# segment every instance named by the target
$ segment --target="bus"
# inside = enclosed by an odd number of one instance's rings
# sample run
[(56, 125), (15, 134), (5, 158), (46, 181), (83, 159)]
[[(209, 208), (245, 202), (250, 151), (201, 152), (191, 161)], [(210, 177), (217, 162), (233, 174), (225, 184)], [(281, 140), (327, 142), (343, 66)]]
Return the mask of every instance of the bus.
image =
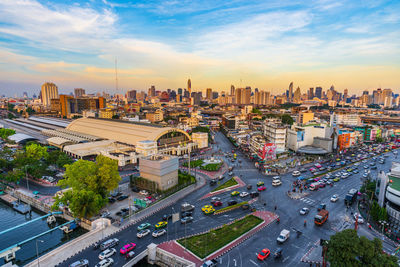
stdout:
[(327, 220), (329, 216), (329, 212), (327, 210), (323, 209), (322, 210), (321, 209), (317, 215), (315, 215), (314, 222), (316, 225), (320, 226), (324, 224)]

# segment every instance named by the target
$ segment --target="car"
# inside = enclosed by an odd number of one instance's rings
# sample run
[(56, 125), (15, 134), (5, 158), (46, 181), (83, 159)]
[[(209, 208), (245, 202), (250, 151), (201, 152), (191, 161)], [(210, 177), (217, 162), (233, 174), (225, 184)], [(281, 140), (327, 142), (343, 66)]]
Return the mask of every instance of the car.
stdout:
[(319, 181), (318, 186), (320, 188), (324, 188), (326, 185), (326, 183), (322, 181)]
[(214, 207), (222, 206), (223, 203), (220, 201), (215, 201), (213, 204)]
[(370, 168), (372, 169), (377, 169), (377, 166), (375, 165)]
[(339, 198), (339, 196), (335, 194), (335, 195), (332, 196), (330, 200), (332, 202), (337, 202), (337, 201)]
[(124, 255), (125, 254), (133, 250), (136, 246), (136, 244), (134, 243), (129, 243), (125, 245), (120, 249), (120, 254)]
[(211, 199), (211, 203), (213, 203), (217, 201), (221, 201), (221, 198), (219, 197), (212, 197)]
[(250, 194), (247, 192), (241, 192), (240, 194), (240, 198), (241, 196), (242, 198), (247, 196)]
[(282, 184), (281, 180), (273, 180), (272, 182), (272, 186), (280, 186)]
[(325, 167), (323, 167), (319, 168), (320, 171), (324, 171), (325, 169)]
[(216, 267), (218, 265), (218, 261), (215, 259), (211, 259), (213, 260), (208, 260), (204, 262), (204, 264), (200, 267)]
[(237, 204), (237, 201), (233, 200), (232, 200), (228, 202), (228, 206), (231, 206)]
[(107, 267), (113, 265), (114, 261), (112, 258), (105, 258), (95, 265), (95, 267)]
[(233, 191), (232, 193), (231, 191), (231, 196), (236, 196), (240, 194), (238, 191)]
[(256, 187), (264, 185), (264, 182), (262, 181), (259, 181), (259, 183), (258, 181), (256, 185), (258, 186)]
[(112, 239), (109, 239), (100, 244), (100, 248), (102, 251), (107, 249), (113, 247), (117, 246), (119, 243), (119, 239), (115, 238), (110, 238)]
[(321, 203), (318, 207), (317, 211), (318, 210), (319, 211), (325, 209), (326, 209), (326, 204), (325, 203)]
[(143, 229), (145, 230), (141, 230), (141, 231), (137, 233), (137, 237), (140, 238), (144, 237), (150, 233), (150, 229)]
[(88, 267), (89, 265), (89, 261), (86, 259), (83, 259), (76, 261), (69, 265), (69, 267)]
[(292, 174), (292, 176), (296, 177), (301, 175), (300, 171), (293, 171)]
[(248, 184), (250, 185), (247, 185), (247, 189), (250, 190), (252, 189), (252, 185)]
[(233, 175), (233, 172), (229, 172), (228, 175), (231, 176)]
[(204, 205), (206, 206), (203, 206), (201, 210), (204, 212), (206, 210), (212, 208), (212, 206), (208, 205)]
[(168, 221), (168, 220), (172, 219), (172, 214), (166, 214), (162, 216), (162, 220), (164, 221)]
[(307, 169), (305, 168), (301, 168), (299, 171), (302, 173), (307, 172)]
[(336, 182), (340, 181), (340, 177), (336, 177), (332, 180), (335, 182)]
[(265, 186), (261, 186), (256, 189), (259, 191), (265, 191), (266, 189), (266, 187)]
[(168, 222), (166, 221), (162, 221), (158, 222), (155, 226), (156, 229), (163, 228), (167, 226)]
[(260, 250), (262, 251), (258, 253), (257, 257), (258, 259), (263, 261), (264, 260), (270, 255), (270, 250), (266, 248), (262, 250)]
[(146, 190), (142, 190), (138, 193), (144, 196), (147, 196), (149, 194)]
[(355, 213), (354, 215), (354, 219), (358, 221), (357, 222), (361, 224), (364, 223), (364, 219), (363, 218), (359, 213)]
[(101, 218), (106, 218), (110, 216), (112, 214), (108, 211), (105, 211), (101, 214)]
[(185, 211), (187, 212), (182, 212), (181, 216), (182, 214), (182, 218), (187, 217), (191, 217), (193, 213), (189, 211)]
[(212, 186), (212, 185), (216, 185), (217, 184), (217, 180), (213, 179), (212, 179), (209, 184)]
[(218, 178), (218, 180), (223, 180), (224, 178), (223, 174), (222, 176), (221, 174)]
[(259, 192), (255, 191), (254, 191), (250, 193), (250, 195), (253, 199), (254, 198), (259, 196)]
[(111, 192), (111, 197), (114, 197), (115, 198), (123, 194), (122, 193), (122, 192), (117, 191), (112, 193)]
[(363, 178), (368, 178), (369, 174), (370, 173), (364, 173), (363, 176)]
[(111, 248), (107, 249), (101, 252), (98, 257), (99, 257), (100, 260), (102, 260), (106, 258), (110, 257), (116, 253), (116, 249), (114, 248)]
[(193, 217), (189, 216), (187, 217), (183, 217), (181, 220), (181, 224), (185, 224), (193, 221)]
[(358, 170), (354, 170), (353, 173), (354, 174), (358, 174), (360, 172)]
[(370, 167), (368, 165), (364, 165), (364, 169), (368, 169)]
[(133, 186), (131, 188), (132, 192), (139, 193), (140, 191), (137, 187)]
[(117, 201), (113, 198), (111, 197), (108, 197), (108, 202), (112, 204), (113, 203)]
[(155, 231), (152, 233), (153, 238), (154, 237), (158, 237), (165, 234), (166, 233), (166, 229), (159, 229)]
[(310, 209), (305, 207), (301, 209), (300, 212), (301, 215), (304, 215), (308, 214), (310, 210), (308, 210)]
[(121, 201), (126, 199), (129, 197), (126, 195), (122, 195), (116, 198), (118, 199), (116, 200)]
[(205, 213), (203, 214), (209, 215), (207, 214), (211, 214), (215, 212), (215, 209), (213, 207), (209, 207), (211, 208), (208, 208), (203, 211)]
[(149, 223), (143, 223), (137, 227), (137, 230), (140, 231), (150, 227), (152, 225)]

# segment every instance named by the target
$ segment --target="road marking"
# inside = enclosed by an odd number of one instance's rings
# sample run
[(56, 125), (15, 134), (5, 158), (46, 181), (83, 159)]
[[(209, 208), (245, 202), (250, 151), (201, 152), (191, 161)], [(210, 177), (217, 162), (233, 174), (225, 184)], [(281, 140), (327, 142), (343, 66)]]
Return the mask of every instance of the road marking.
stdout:
[(249, 261), (252, 262), (254, 265), (259, 266), (257, 263), (252, 260)]
[(290, 256), (289, 256), (285, 258), (284, 258), (282, 262), (284, 262), (290, 258)]
[(236, 259), (233, 259), (234, 263), (234, 266), (236, 267), (237, 266)]

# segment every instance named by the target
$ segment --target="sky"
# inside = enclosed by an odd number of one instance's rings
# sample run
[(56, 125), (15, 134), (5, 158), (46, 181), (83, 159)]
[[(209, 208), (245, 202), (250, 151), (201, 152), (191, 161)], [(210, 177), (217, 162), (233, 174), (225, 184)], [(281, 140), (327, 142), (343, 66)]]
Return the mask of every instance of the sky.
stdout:
[[(20, 95), (25, 91), (38, 94), (41, 85), (46, 81), (55, 83), (61, 93), (71, 92), (75, 88), (84, 88), (89, 93), (96, 92), (123, 93), (130, 89), (147, 90), (152, 84), (159, 90), (185, 88), (187, 79), (191, 78), (193, 91), (209, 89), (228, 92), (231, 84), (240, 87), (250, 86), (278, 94), (286, 90), (291, 81), (304, 92), (310, 87), (322, 86), (325, 91), (333, 84), (338, 91), (348, 88), (350, 93), (358, 94), (364, 90), (379, 88), (392, 88), (397, 94), (400, 84), (400, 1), (361, 0), (311, 0), (307, 1), (293, 0), (211, 0), (195, 1), (179, 0), (157, 1), (153, 0), (141, 1), (94, 0), (78, 1), (0, 0), (0, 93), (11, 96)], [(118, 72), (118, 91), (115, 82), (115, 69), (116, 61)]]

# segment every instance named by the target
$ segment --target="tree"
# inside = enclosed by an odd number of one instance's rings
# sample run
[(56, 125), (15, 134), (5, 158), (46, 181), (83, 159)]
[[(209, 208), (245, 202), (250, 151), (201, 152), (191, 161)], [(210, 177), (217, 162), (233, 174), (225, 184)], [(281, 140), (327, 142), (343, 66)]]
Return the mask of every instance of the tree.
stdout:
[(375, 142), (380, 143), (382, 143), (384, 141), (382, 137), (376, 137), (375, 140)]
[(62, 168), (64, 168), (65, 165), (72, 164), (73, 162), (73, 161), (69, 156), (64, 153), (60, 154), (56, 162), (57, 167)]
[(382, 244), (380, 240), (376, 238), (372, 241), (363, 236), (359, 237), (354, 229), (347, 229), (332, 235), (328, 243), (327, 258), (331, 265), (332, 266), (393, 266), (397, 266), (397, 258), (383, 253), (382, 248)]
[(35, 113), (35, 109), (34, 111), (31, 107), (28, 107), (26, 110), (26, 112), (30, 115), (34, 113)]
[(4, 178), (7, 181), (11, 182), (15, 182), (19, 181), (23, 176), (24, 178), (24, 172), (19, 169), (14, 169), (8, 172), (7, 173)]
[(15, 134), (15, 130), (6, 128), (1, 128), (0, 131), (0, 136), (2, 139), (6, 139), (10, 136), (14, 134)]
[(112, 116), (112, 119), (119, 119), (119, 115), (116, 114)]
[(282, 119), (282, 123), (285, 124), (292, 125), (294, 122), (293, 118), (288, 114), (283, 114), (281, 118)]
[(56, 209), (60, 203), (69, 203), (69, 207), (75, 216), (82, 217), (90, 217), (97, 213), (107, 202), (107, 197), (110, 191), (111, 191), (118, 187), (118, 184), (121, 179), (119, 174), (117, 161), (111, 159), (101, 155), (98, 155), (95, 162), (84, 160), (79, 160), (71, 164), (65, 165), (66, 171), (63, 179), (58, 182), (58, 185), (64, 188), (70, 187), (72, 190), (67, 191), (69, 194), (65, 194), (61, 197), (57, 197), (52, 209)]
[(32, 161), (37, 161), (44, 158), (45, 160), (48, 156), (47, 148), (35, 143), (26, 147), (26, 157)]
[(254, 107), (251, 113), (259, 114), (262, 115), (262, 113), (259, 109), (255, 108)]

